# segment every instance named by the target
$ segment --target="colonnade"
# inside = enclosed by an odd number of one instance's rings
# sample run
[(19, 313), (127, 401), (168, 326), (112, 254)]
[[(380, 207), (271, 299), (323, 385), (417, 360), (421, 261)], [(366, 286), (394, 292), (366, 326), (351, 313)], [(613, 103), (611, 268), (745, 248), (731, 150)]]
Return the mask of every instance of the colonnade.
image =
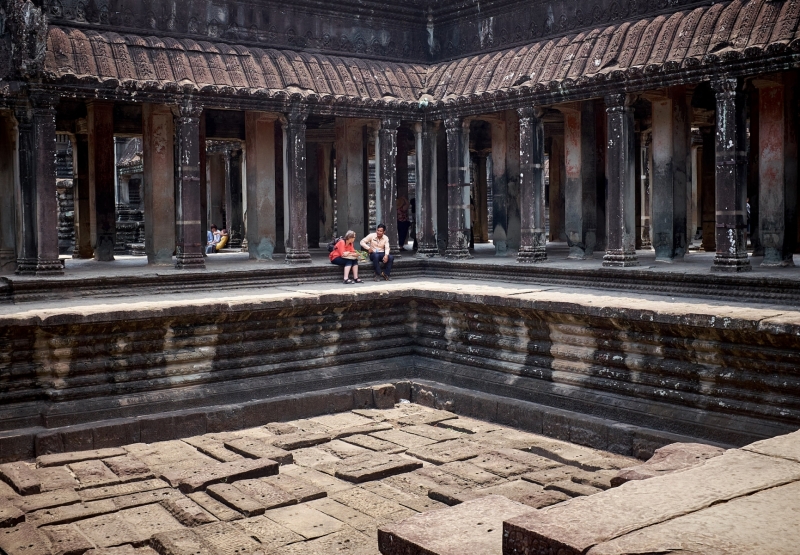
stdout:
[[(652, 244), (657, 261), (678, 262), (686, 255), (696, 226), (702, 228), (702, 248), (716, 251), (712, 270), (740, 272), (751, 268), (746, 247), (748, 186), (756, 198), (758, 229), (750, 231), (754, 247), (763, 251), (765, 266), (788, 266), (797, 247), (797, 159), (795, 74), (764, 75), (744, 83), (740, 78), (720, 77), (705, 85), (712, 105), (700, 108), (695, 86), (679, 86), (553, 105), (531, 105), (487, 115), (447, 113), (435, 121), (402, 120), (396, 116), (367, 119), (336, 117), (329, 131), (307, 130), (310, 107), (298, 102), (284, 113), (244, 112), (244, 183), (246, 241), (250, 259), (270, 259), (283, 250), (288, 264), (310, 263), (309, 240), (333, 234), (336, 217), (339, 231), (367, 232), (368, 142), (375, 141), (377, 221), (386, 223), (393, 250), (397, 248), (397, 190), (407, 191), (406, 140), (398, 141), (398, 129), (415, 134), (417, 257), (437, 257), (446, 236), (445, 258), (469, 258), (471, 125), (478, 120), (491, 127), (492, 230), (484, 213), (475, 227), (491, 233), (498, 255), (514, 250), (520, 263), (547, 261), (546, 242), (565, 238), (570, 258), (585, 259), (603, 250), (603, 266), (637, 266), (637, 249)], [(150, 264), (173, 264), (178, 268), (202, 268), (207, 215), (223, 204), (241, 206), (242, 199), (229, 198), (234, 187), (206, 194), (206, 123), (203, 107), (188, 95), (177, 105), (142, 104), (141, 123), (147, 258)], [(15, 201), (0, 203), (0, 270), (47, 276), (64, 272), (58, 256), (54, 156), (58, 97), (51, 94), (31, 94), (25, 102), (0, 113), (0, 197)], [(75, 181), (76, 256), (114, 260), (114, 103), (92, 100), (72, 128)], [(323, 222), (321, 231), (308, 223), (308, 172), (313, 172), (323, 198), (312, 219)], [(237, 170), (221, 159), (209, 162), (213, 174), (231, 175)], [(485, 191), (486, 152), (481, 151), (476, 180)], [(545, 187), (545, 156), (549, 157), (549, 192)], [(549, 201), (551, 234), (546, 236), (546, 208)], [(276, 131), (282, 134), (282, 151), (276, 155)], [(558, 134), (549, 129), (556, 120), (562, 123)], [(283, 230), (279, 232), (277, 213), (283, 213)], [(475, 204), (486, 212), (485, 198)]]

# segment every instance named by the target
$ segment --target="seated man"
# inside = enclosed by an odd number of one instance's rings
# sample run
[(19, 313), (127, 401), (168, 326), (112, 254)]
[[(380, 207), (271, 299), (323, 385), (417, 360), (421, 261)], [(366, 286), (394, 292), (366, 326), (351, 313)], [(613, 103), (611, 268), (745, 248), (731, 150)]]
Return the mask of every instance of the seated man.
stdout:
[[(369, 257), (372, 262), (374, 271), (374, 280), (378, 282), (381, 277), (385, 280), (391, 280), (390, 276), (394, 258), (390, 253), (389, 240), (385, 234), (386, 228), (385, 224), (381, 224), (376, 227), (376, 232), (368, 235), (360, 241), (360, 245), (369, 252)], [(384, 265), (384, 269), (381, 272), (381, 261)]]

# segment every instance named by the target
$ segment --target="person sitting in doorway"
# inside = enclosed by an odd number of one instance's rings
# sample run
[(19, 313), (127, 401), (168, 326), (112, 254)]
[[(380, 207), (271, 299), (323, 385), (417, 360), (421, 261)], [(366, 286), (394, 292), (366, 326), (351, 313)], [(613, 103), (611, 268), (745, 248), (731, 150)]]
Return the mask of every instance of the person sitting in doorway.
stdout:
[(226, 228), (222, 228), (220, 235), (220, 239), (216, 246), (216, 251), (218, 252), (222, 250), (226, 245), (229, 239), (229, 234)]
[[(343, 267), (343, 284), (362, 283), (364, 282), (358, 278), (358, 262), (359, 256), (354, 247), (354, 243), (356, 235), (353, 230), (348, 230), (344, 236), (344, 238), (336, 243), (334, 250), (330, 252), (329, 257), (331, 263)], [(349, 277), (352, 268), (353, 279)]]
[[(374, 280), (379, 281), (381, 277), (385, 280), (390, 280), (391, 271), (393, 263), (394, 257), (390, 252), (389, 240), (385, 233), (386, 227), (383, 223), (376, 227), (376, 232), (368, 235), (360, 241), (360, 245), (369, 252), (369, 257), (372, 262), (374, 271)], [(385, 266), (381, 271), (381, 262)]]
[(216, 225), (212, 224), (209, 231), (207, 233), (207, 239), (206, 254), (210, 254), (216, 252), (216, 247), (220, 240), (221, 235)]

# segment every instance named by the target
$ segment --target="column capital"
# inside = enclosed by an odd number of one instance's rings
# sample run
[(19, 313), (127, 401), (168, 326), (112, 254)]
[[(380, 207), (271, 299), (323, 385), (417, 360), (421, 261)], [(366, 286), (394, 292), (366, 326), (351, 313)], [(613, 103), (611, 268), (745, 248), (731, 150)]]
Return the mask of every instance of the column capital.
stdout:
[(710, 82), (712, 89), (717, 95), (730, 96), (735, 95), (739, 90), (740, 80), (735, 77), (723, 76), (714, 79)]
[(194, 97), (188, 95), (182, 98), (177, 110), (177, 114), (180, 118), (199, 119), (203, 112), (203, 106), (194, 99)]
[(381, 125), (380, 130), (397, 131), (398, 127), (400, 126), (401, 120), (398, 118), (387, 117), (381, 119)]
[(465, 122), (464, 118), (459, 116), (451, 115), (446, 117), (443, 121), (444, 121), (445, 129), (449, 132), (455, 130), (460, 130), (464, 126)]
[(544, 108), (537, 106), (530, 105), (516, 109), (517, 113), (520, 120), (524, 119), (534, 118), (538, 119), (542, 117), (544, 113)]
[(282, 124), (284, 123), (293, 126), (305, 125), (307, 119), (310, 111), (309, 106), (295, 102), (291, 107), (290, 111), (279, 118)]
[(619, 111), (629, 109), (637, 98), (635, 95), (624, 93), (613, 93), (615, 94), (606, 95), (604, 99), (607, 111)]

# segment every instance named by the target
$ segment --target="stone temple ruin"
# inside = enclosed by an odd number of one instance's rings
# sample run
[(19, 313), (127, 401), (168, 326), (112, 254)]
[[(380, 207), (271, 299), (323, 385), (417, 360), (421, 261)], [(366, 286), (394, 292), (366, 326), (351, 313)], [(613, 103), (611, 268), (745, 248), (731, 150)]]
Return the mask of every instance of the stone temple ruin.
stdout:
[[(10, 555), (433, 554), (797, 553), (800, 506), (800, 276), (792, 261), (800, 246), (797, 133), (800, 2), (793, 0), (658, 1), (378, 0), (248, 0), (0, 0), (0, 554)], [(349, 229), (362, 237), (384, 222), (396, 262), (391, 282), (343, 285), (323, 245)], [(213, 223), (231, 232), (225, 250), (206, 255), (206, 232)], [(400, 198), (411, 200), (412, 243), (400, 240)]]

